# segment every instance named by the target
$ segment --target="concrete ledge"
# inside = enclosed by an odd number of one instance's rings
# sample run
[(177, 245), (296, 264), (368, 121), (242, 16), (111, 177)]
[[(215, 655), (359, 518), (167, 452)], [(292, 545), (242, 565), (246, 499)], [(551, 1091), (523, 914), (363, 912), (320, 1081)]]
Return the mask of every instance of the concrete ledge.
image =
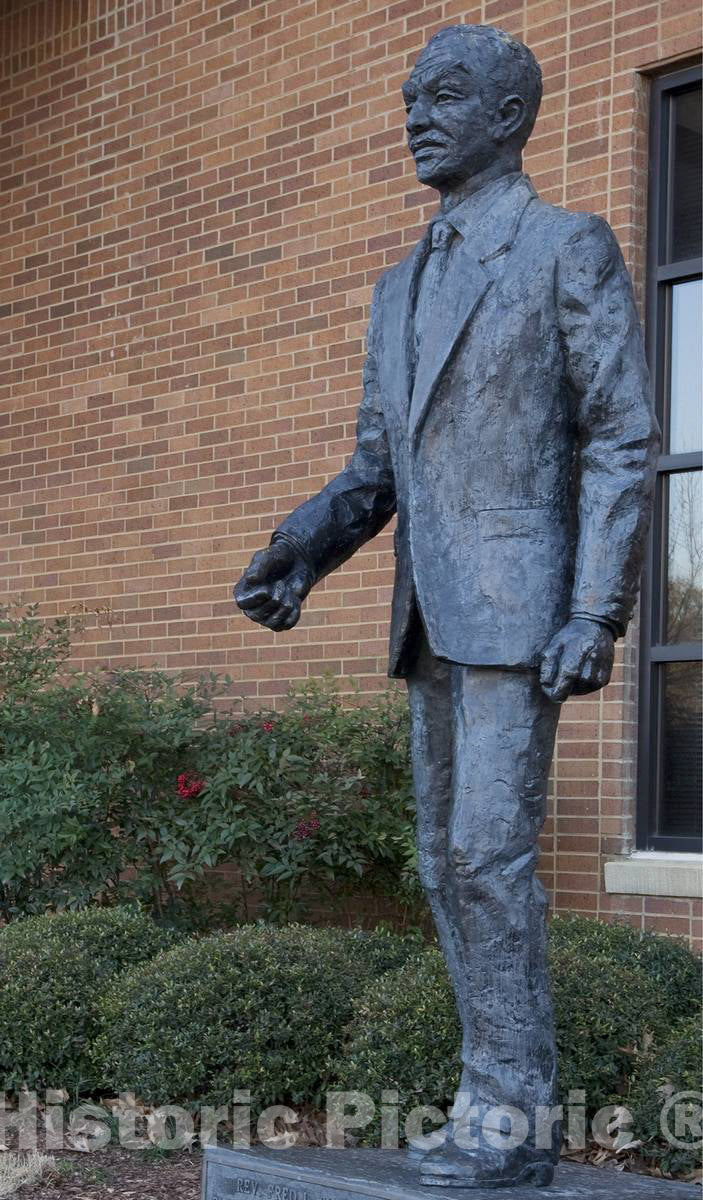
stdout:
[(212, 1148), (205, 1151), (203, 1173), (203, 1200), (229, 1200), (233, 1197), (251, 1197), (257, 1200), (493, 1200), (502, 1195), (508, 1200), (572, 1200), (700, 1200), (700, 1190), (696, 1186), (573, 1164), (560, 1164), (554, 1183), (548, 1188), (519, 1187), (504, 1191), (426, 1186), (420, 1185), (417, 1165), (409, 1162), (405, 1151), (308, 1149), (281, 1150), (231, 1150)]
[(689, 898), (701, 898), (703, 894), (703, 856), (690, 854), (682, 855), (652, 852), (636, 852), (631, 857), (605, 863), (605, 889), (607, 893), (621, 893), (639, 895)]

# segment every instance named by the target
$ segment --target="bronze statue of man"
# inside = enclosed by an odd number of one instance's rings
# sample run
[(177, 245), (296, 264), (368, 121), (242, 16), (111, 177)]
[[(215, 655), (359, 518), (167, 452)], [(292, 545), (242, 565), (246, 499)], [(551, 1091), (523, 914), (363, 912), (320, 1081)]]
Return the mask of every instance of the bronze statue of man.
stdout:
[[(234, 589), (245, 615), (277, 631), (294, 627), (309, 589), (397, 516), (389, 675), (408, 679), (420, 870), (450, 973), (463, 1029), (461, 1097), (440, 1144), (417, 1159), (422, 1183), (470, 1188), (550, 1183), (558, 1153), (559, 1127), (546, 1138), (539, 1128), (555, 1098), (555, 1047), (546, 958), (546, 896), (535, 875), (550, 764), (561, 703), (569, 696), (601, 689), (610, 679), (615, 639), (624, 635), (635, 602), (650, 511), (658, 433), (651, 409), (641, 333), (628, 274), (610, 227), (598, 216), (568, 211), (542, 202), (522, 169), (522, 151), (538, 115), (541, 71), (529, 48), (494, 27), (460, 25), (441, 30), (422, 51), (404, 87), (409, 145), (420, 181), (439, 191), (441, 209), (409, 256), (382, 275), (374, 291), (356, 448), (345, 470), (286, 519)], [(503, 1140), (491, 1114), (505, 1107), (525, 1114), (525, 1137)]]

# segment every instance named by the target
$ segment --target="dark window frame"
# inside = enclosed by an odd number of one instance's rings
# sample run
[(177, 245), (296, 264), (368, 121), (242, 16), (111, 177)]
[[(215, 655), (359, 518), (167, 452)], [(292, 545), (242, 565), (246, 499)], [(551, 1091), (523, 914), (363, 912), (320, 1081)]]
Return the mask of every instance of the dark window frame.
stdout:
[[(642, 585), (639, 712), (638, 791), (636, 838), (637, 849), (699, 853), (703, 847), (701, 838), (664, 836), (658, 833), (663, 791), (663, 678), (662, 663), (701, 661), (701, 642), (666, 645), (663, 628), (667, 548), (666, 479), (673, 474), (703, 467), (703, 452), (669, 454), (666, 442), (658, 461), (655, 509)], [(701, 83), (701, 65), (667, 73), (654, 79), (651, 86), (647, 268), (646, 344), (658, 418), (663, 431), (668, 430), (670, 397), (670, 348), (673, 284), (702, 277), (703, 259), (698, 258), (669, 262), (672, 237), (673, 156), (669, 151), (674, 108), (670, 98)]]

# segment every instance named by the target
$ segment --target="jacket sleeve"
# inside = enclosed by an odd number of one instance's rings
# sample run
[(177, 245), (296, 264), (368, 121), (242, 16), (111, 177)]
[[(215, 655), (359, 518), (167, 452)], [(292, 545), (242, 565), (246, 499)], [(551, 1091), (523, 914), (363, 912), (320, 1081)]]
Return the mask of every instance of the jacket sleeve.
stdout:
[(645, 361), (641, 329), (630, 281), (618, 244), (607, 223), (597, 216), (584, 216), (581, 228), (574, 233), (563, 248), (557, 264), (556, 300), (568, 382), (572, 395), (579, 436), (579, 454), (575, 468), (579, 474), (578, 533), (571, 607), (572, 615), (592, 616), (611, 626), (617, 635), (623, 636), (635, 605), (651, 512), (659, 431), (650, 403), (649, 375)]
[(297, 548), (307, 563), (313, 584), (347, 560), (360, 547), (379, 532), (396, 512), (395, 485), (385, 421), (381, 400), (377, 363), (379, 307), (382, 279), (375, 289), (367, 340), (367, 353), (363, 377), (363, 399), (358, 412), (356, 445), (348, 465), (320, 492), (304, 502), (287, 517), (273, 535), (272, 541), (279, 539), (287, 540)]

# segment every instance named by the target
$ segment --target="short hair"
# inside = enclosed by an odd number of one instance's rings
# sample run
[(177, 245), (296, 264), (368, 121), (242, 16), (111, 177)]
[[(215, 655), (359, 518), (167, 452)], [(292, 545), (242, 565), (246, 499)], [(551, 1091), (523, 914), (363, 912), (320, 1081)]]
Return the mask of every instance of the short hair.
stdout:
[[(489, 82), (493, 93), (520, 95), (525, 104), (525, 118), (514, 138), (524, 145), (532, 132), (542, 99), (542, 73), (536, 58), (526, 45), (502, 30), (493, 26), (464, 24), (446, 27), (432, 37), (417, 59), (415, 69), (421, 67), (424, 59), (447, 44), (459, 58), (478, 66), (480, 78)], [(482, 85), (481, 94), (487, 89)]]

